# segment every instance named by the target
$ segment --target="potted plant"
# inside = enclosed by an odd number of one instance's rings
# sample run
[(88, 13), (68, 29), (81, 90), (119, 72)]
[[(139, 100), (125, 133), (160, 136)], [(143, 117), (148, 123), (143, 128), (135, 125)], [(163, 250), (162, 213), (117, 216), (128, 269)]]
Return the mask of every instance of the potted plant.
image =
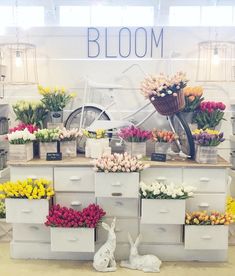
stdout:
[(196, 162), (201, 163), (217, 164), (217, 157), (218, 151), (217, 146), (225, 140), (223, 137), (223, 132), (220, 132), (216, 130), (208, 129), (204, 130), (200, 129), (197, 129), (192, 132), (194, 140), (195, 140), (196, 148), (196, 159), (195, 157)]
[(195, 111), (196, 110), (197, 110), (201, 103), (204, 99), (202, 96), (203, 94), (203, 88), (200, 86), (190, 87), (188, 86), (183, 89), (185, 100), (185, 106), (183, 110), (183, 114), (186, 122), (190, 125), (192, 124), (193, 120), (193, 115)]
[(37, 141), (39, 141), (39, 154), (40, 158), (46, 160), (47, 153), (57, 152), (57, 142), (59, 141), (60, 129), (58, 128), (54, 129), (42, 129), (38, 130), (35, 134)]
[(108, 153), (111, 154), (111, 149), (109, 146), (109, 139), (105, 130), (103, 129), (98, 129), (94, 132), (92, 132), (87, 130), (83, 130), (83, 134), (86, 138), (85, 156), (87, 157), (96, 158), (101, 158), (101, 157), (104, 153)]
[(226, 107), (224, 103), (220, 102), (217, 102), (206, 101), (202, 102), (198, 108), (198, 109), (194, 114), (193, 118), (193, 122), (196, 123), (198, 128), (203, 130), (208, 128), (213, 129), (217, 128), (216, 127), (220, 128), (220, 124), (224, 118), (224, 111)]
[(49, 180), (43, 179), (36, 179), (34, 180), (29, 178), (25, 180), (19, 180), (15, 182), (10, 181), (2, 184), (0, 184), (0, 198), (5, 198), (6, 210), (6, 222), (13, 223), (44, 223), (49, 210), (49, 201), (54, 194), (54, 191)]
[(228, 248), (228, 225), (234, 221), (233, 215), (226, 213), (221, 213), (214, 211), (210, 212), (204, 211), (198, 211), (190, 213), (186, 213), (185, 222), (185, 249), (196, 250), (213, 250), (211, 249), (218, 250), (224, 250)]
[(76, 128), (70, 129), (72, 130), (66, 130), (68, 129), (64, 128), (60, 131), (59, 137), (60, 143), (60, 151), (62, 152), (62, 156), (65, 157), (76, 157), (77, 155), (77, 137), (83, 136), (82, 135), (82, 133)]
[(151, 131), (149, 131), (141, 130), (141, 129), (134, 126), (130, 126), (130, 127), (123, 128), (118, 132), (118, 136), (125, 142), (125, 152), (133, 156), (138, 155), (146, 156), (146, 141), (150, 139), (151, 137)]
[(39, 93), (43, 96), (41, 100), (42, 102), (50, 113), (50, 119), (52, 123), (63, 123), (63, 110), (65, 107), (76, 95), (73, 93), (70, 94), (66, 92), (64, 88), (59, 88), (57, 87), (53, 88), (47, 87), (43, 87), (39, 85), (38, 88)]
[(7, 223), (6, 222), (6, 212), (5, 205), (4, 201), (1, 201), (0, 199), (0, 242), (10, 242), (12, 238), (12, 225)]
[(36, 139), (34, 133), (30, 133), (28, 129), (27, 128), (23, 130), (17, 130), (6, 135), (9, 142), (9, 160), (20, 161), (28, 161), (32, 159), (33, 159), (33, 144), (32, 142)]
[(139, 172), (148, 167), (148, 165), (143, 163), (144, 162), (139, 161), (137, 157), (133, 157), (127, 153), (121, 154), (116, 153), (109, 155), (104, 155), (100, 158), (94, 161), (93, 161), (95, 173), (95, 197), (121, 197), (138, 198)]
[(140, 183), (141, 209), (141, 222), (145, 224), (184, 224), (185, 212), (185, 200), (193, 196), (194, 187), (181, 185), (176, 185), (173, 183), (167, 184), (155, 181), (150, 184), (147, 184), (143, 182)]
[(168, 116), (178, 112), (184, 109), (185, 105), (185, 100), (184, 96), (183, 89), (187, 84), (188, 81), (185, 74), (181, 72), (177, 72), (174, 76), (170, 77), (163, 74), (151, 76), (147, 76), (144, 80), (141, 85), (141, 89), (142, 93), (145, 97), (145, 98), (149, 99), (156, 109), (160, 114)]
[(46, 109), (45, 105), (41, 102), (33, 102), (21, 100), (16, 102), (17, 103), (13, 105), (13, 110), (16, 116), (16, 120), (18, 120), (24, 124), (29, 125), (34, 125), (40, 128), (44, 128), (46, 117), (47, 119), (48, 112)]
[(51, 208), (45, 225), (51, 228), (51, 250), (61, 252), (95, 252), (95, 235), (94, 230), (105, 214), (102, 208), (94, 204), (90, 204), (89, 206), (80, 211), (71, 208), (61, 207), (60, 205), (56, 205)]
[(155, 151), (156, 153), (167, 154), (169, 148), (172, 142), (174, 142), (176, 139), (176, 134), (171, 131), (161, 130), (153, 129), (152, 134), (152, 139), (155, 143)]

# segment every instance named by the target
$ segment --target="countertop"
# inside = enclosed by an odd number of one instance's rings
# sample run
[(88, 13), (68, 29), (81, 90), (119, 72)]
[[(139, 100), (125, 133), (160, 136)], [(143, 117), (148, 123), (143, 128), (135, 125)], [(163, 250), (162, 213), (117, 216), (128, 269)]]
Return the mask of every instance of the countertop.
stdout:
[[(53, 167), (92, 167), (92, 159), (88, 158), (86, 158), (82, 155), (75, 158), (64, 158), (63, 160), (59, 161), (47, 161), (39, 159), (35, 159), (27, 162), (17, 161), (9, 161), (8, 164), (10, 166), (37, 167), (36, 166), (44, 167), (42, 166), (48, 167), (52, 166)], [(228, 168), (231, 166), (229, 162), (220, 157), (218, 157), (218, 163), (216, 164), (206, 164), (196, 163), (195, 161), (178, 159), (162, 162), (151, 161), (146, 158), (143, 160), (143, 163), (148, 164), (152, 167), (184, 167), (207, 168)]]

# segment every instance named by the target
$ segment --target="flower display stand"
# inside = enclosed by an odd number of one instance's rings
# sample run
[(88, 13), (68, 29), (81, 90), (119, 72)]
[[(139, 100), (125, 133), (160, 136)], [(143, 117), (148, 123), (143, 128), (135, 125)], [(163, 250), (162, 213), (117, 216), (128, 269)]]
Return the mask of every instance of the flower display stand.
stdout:
[(54, 227), (56, 228), (51, 228), (51, 249), (52, 251), (61, 252), (94, 252), (95, 250), (95, 238), (94, 229), (92, 228), (58, 228)]
[(40, 142), (39, 149), (39, 153), (40, 159), (46, 160), (47, 154), (48, 153), (52, 153), (57, 152), (57, 142)]
[(196, 250), (226, 250), (228, 247), (228, 226), (222, 225), (189, 225), (185, 226), (185, 249)]
[(46, 199), (35, 200), (23, 199), (15, 199), (7, 198), (6, 200), (5, 198), (6, 212), (6, 222), (11, 223), (29, 223), (42, 224), (44, 223), (49, 212), (49, 201)]
[(184, 224), (185, 220), (185, 200), (167, 199), (142, 199), (141, 202), (141, 223), (148, 224)]
[(29, 161), (33, 159), (33, 143), (29, 142), (31, 143), (21, 144), (10, 144), (9, 147), (9, 160), (14, 161)]
[(61, 141), (60, 144), (60, 150), (62, 154), (63, 157), (76, 157), (77, 155), (77, 140), (72, 140), (74, 141)]
[(6, 223), (6, 219), (0, 219), (0, 243), (3, 242), (10, 242), (12, 239), (12, 225), (8, 223)]

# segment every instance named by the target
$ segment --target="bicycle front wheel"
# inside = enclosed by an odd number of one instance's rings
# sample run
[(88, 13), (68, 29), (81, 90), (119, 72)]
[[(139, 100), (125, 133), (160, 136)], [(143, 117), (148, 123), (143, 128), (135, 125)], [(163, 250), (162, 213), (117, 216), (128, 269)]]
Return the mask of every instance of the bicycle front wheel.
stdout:
[[(84, 109), (83, 119), (82, 126), (84, 129), (90, 126), (102, 112), (100, 108), (93, 106), (85, 106)], [(77, 128), (79, 128), (82, 115), (82, 107), (80, 107), (72, 112), (69, 116), (65, 123), (65, 127), (68, 129)], [(85, 153), (85, 149), (86, 137), (83, 135), (82, 137), (78, 139), (78, 152), (81, 153)], [(110, 118), (106, 112), (103, 112), (104, 113), (100, 116), (99, 120), (110, 120)]]
[(170, 125), (174, 133), (176, 133), (178, 137), (178, 144), (176, 143), (177, 150), (180, 151), (180, 150), (190, 158), (188, 159), (194, 159), (195, 155), (195, 149), (194, 140), (190, 129), (188, 125), (182, 116), (180, 112), (168, 117), (169, 121), (170, 121)]

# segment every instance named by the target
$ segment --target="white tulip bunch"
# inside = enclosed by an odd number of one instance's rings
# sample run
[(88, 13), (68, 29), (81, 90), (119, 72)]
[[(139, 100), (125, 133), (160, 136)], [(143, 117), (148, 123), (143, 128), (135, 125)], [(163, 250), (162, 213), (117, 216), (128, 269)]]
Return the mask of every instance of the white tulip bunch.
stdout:
[(149, 166), (140, 161), (138, 157), (133, 157), (127, 153), (122, 154), (114, 153), (115, 154), (108, 155), (104, 154), (101, 158), (93, 161), (94, 167), (95, 165), (94, 170), (98, 172), (106, 172), (104, 173), (113, 172), (129, 172), (127, 173), (134, 172), (138, 172), (148, 167)]
[(77, 137), (81, 137), (83, 134), (81, 130), (80, 132), (78, 128), (75, 128), (68, 130), (65, 128), (63, 128), (60, 132), (59, 137), (60, 141), (72, 141), (77, 139)]
[(150, 184), (147, 184), (143, 182), (140, 182), (140, 192), (141, 198), (150, 199), (185, 199), (193, 196), (193, 192), (196, 190), (195, 187), (182, 185), (176, 185), (173, 183), (168, 184), (170, 185), (161, 182), (155, 181)]
[(25, 144), (34, 141), (36, 139), (35, 134), (30, 133), (27, 128), (26, 129), (19, 131), (17, 131), (7, 134), (7, 138), (10, 144)]

